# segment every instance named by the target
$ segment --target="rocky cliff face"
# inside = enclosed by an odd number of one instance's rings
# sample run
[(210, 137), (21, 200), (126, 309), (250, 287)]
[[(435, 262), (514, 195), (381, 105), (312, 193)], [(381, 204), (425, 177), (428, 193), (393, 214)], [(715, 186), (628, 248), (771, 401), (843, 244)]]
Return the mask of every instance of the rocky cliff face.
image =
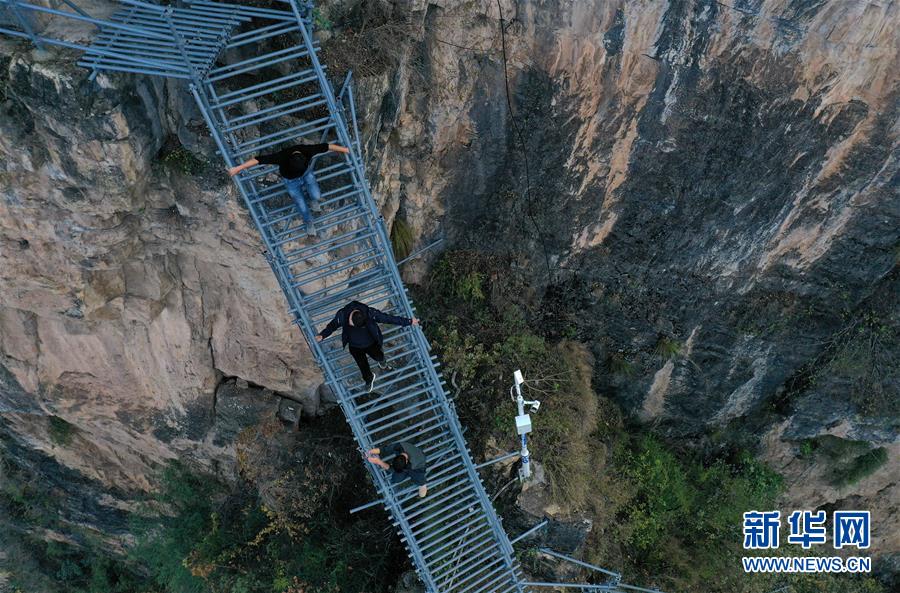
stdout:
[[(2, 174), (0, 209), (0, 335), (3, 432), (20, 445), (124, 497), (150, 488), (152, 471), (168, 458), (183, 457), (227, 477), (233, 472), (233, 422), (261, 405), (276, 410), (282, 396), (304, 403), (314, 415), (319, 377), (287, 316), (282, 297), (261, 252), (260, 244), (218, 163), (203, 162), (180, 148), (162, 161), (157, 157), (170, 134), (197, 142), (197, 127), (182, 89), (144, 78), (98, 79), (99, 93), (90, 92), (84, 71), (71, 65), (72, 54), (38, 54), (24, 44), (3, 45)], [(93, 519), (101, 524), (109, 515), (97, 511)], [(179, 171), (187, 166), (197, 174), (190, 176)], [(231, 378), (240, 378), (240, 394)]]
[[(848, 504), (876, 509), (879, 549), (897, 550), (898, 301), (898, 38), (900, 11), (888, 0), (863, 3), (781, 0), (576, 1), (472, 2), (402, 2), (386, 7), (376, 32), (388, 32), (392, 55), (357, 75), (372, 184), (389, 223), (401, 216), (414, 230), (419, 246), (443, 234), (449, 245), (514, 253), (545, 302), (547, 330), (589, 343), (599, 364), (594, 384), (642, 422), (653, 423), (673, 437), (720, 446), (737, 443), (758, 448), (795, 482), (786, 505)], [(289, 319), (254, 233), (215, 159), (192, 175), (179, 174), (156, 157), (171, 136), (202, 155), (202, 126), (180, 86), (136, 77), (100, 77), (96, 94), (67, 53), (36, 54), (24, 44), (2, 41), (0, 133), (0, 408), (7, 440), (101, 489), (115, 490), (109, 509), (150, 486), (151, 469), (168, 458), (185, 457), (227, 476), (233, 471), (233, 414), (275, 413), (281, 397), (302, 400), (313, 414), (319, 376)], [(827, 486), (825, 459), (796, 455), (802, 442), (827, 434), (887, 448), (890, 462), (852, 488)], [(355, 2), (339, 2), (324, 7), (335, 27), (324, 47), (364, 35)], [(407, 266), (411, 282), (427, 271), (427, 256)], [(222, 405), (226, 379), (228, 397), (245, 397), (255, 407)], [(102, 509), (77, 521), (104, 526)]]
[[(517, 254), (537, 286), (547, 287), (545, 322), (552, 332), (586, 341), (601, 363), (594, 384), (625, 407), (636, 421), (653, 424), (669, 435), (715, 446), (759, 446), (791, 484), (785, 505), (870, 506), (886, 523), (877, 530), (881, 551), (900, 551), (896, 528), (898, 491), (896, 454), (900, 395), (900, 306), (897, 275), (900, 203), (898, 150), (900, 14), (891, 2), (861, 4), (793, 1), (697, 2), (500, 2), (506, 25), (505, 41), (498, 30), (500, 13), (496, 3), (432, 3), (420, 8), (422, 30), (417, 59), (427, 65), (420, 80), (411, 75), (382, 164), (382, 193), (397, 196), (400, 207), (429, 236), (439, 225), (457, 245)], [(798, 454), (806, 440), (832, 436), (886, 448), (888, 463), (853, 486), (834, 487), (834, 460)], [(507, 105), (504, 49), (510, 96)]]

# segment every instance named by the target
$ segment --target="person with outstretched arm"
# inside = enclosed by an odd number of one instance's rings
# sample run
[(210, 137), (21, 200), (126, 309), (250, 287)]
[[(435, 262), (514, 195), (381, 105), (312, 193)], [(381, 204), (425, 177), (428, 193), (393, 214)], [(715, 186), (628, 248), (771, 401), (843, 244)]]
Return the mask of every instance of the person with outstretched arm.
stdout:
[(368, 392), (373, 390), (376, 376), (371, 370), (368, 360), (369, 355), (378, 362), (381, 369), (387, 368), (382, 348), (384, 339), (378, 323), (384, 323), (403, 326), (419, 325), (417, 318), (406, 318), (387, 314), (358, 301), (352, 301), (337, 312), (335, 316), (315, 338), (319, 342), (331, 335), (338, 327), (342, 328), (342, 347), (349, 346), (349, 351), (358, 365)]
[(309, 166), (312, 159), (315, 155), (331, 151), (347, 154), (349, 149), (338, 144), (319, 144), (291, 146), (275, 153), (256, 156), (239, 165), (228, 169), (229, 175), (233, 176), (248, 168), (261, 164), (273, 164), (277, 165), (287, 191), (292, 198), (307, 227), (307, 234), (314, 238), (317, 234), (310, 210), (310, 206), (317, 213), (320, 209), (321, 191), (316, 181), (313, 171)]
[(383, 469), (391, 471), (391, 484), (398, 484), (409, 478), (419, 486), (418, 491), (420, 498), (427, 495), (426, 474), (426, 457), (424, 451), (418, 447), (406, 441), (402, 441), (394, 444), (386, 445), (383, 449), (386, 456), (394, 455), (390, 464), (381, 459), (381, 448), (374, 448), (367, 451), (367, 460)]

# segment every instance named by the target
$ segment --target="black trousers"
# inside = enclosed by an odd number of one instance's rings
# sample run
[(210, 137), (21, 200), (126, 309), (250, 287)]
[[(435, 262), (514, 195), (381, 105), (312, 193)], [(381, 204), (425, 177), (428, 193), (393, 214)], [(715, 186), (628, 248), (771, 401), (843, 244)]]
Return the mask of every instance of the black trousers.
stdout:
[(385, 356), (381, 348), (376, 342), (365, 348), (357, 348), (353, 346), (349, 346), (349, 351), (356, 362), (361, 372), (364, 381), (367, 383), (371, 381), (373, 376), (367, 356), (371, 356), (375, 360), (379, 362), (384, 361)]

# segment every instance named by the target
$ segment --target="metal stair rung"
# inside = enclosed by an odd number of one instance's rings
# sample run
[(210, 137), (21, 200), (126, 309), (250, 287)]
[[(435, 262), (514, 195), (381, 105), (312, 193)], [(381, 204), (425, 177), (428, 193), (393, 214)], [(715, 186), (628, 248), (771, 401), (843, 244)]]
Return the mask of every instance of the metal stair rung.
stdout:
[(366, 427), (367, 432), (371, 435), (375, 435), (404, 422), (413, 420), (424, 417), (429, 418), (436, 417), (433, 413), (439, 406), (439, 404), (434, 404), (406, 418), (402, 418), (386, 423), (377, 423), (367, 424)]
[[(340, 381), (345, 382), (349, 382), (350, 386), (347, 388), (348, 398), (348, 402), (355, 402), (358, 398), (365, 397), (372, 394), (364, 391), (357, 393), (357, 388), (355, 379), (359, 377), (355, 362), (350, 358), (350, 362), (344, 363), (345, 359), (341, 360), (341, 367), (345, 374)], [(386, 362), (404, 360), (404, 355), (399, 355), (393, 356), (398, 353), (399, 348), (394, 348), (389, 351), (385, 349)], [(417, 383), (404, 387), (400, 391), (384, 392), (380, 391), (381, 387), (379, 385), (379, 391), (374, 393), (381, 395), (380, 399), (393, 396), (393, 394), (399, 393), (404, 390), (414, 387)]]
[[(156, 19), (148, 18), (147, 13), (137, 12), (129, 16), (127, 23), (121, 19), (121, 13), (114, 13), (109, 19), (110, 21), (139, 27), (146, 30), (161, 34), (168, 35), (172, 35), (172, 30), (165, 21), (161, 21)], [(173, 27), (184, 39), (186, 44), (191, 45), (206, 45), (212, 48), (217, 46), (216, 42), (220, 37), (220, 33), (216, 32), (212, 32), (212, 29), (206, 31), (192, 30), (181, 25), (178, 21), (173, 19)]]
[[(439, 421), (425, 428), (417, 428), (406, 431), (398, 432), (398, 435), (403, 435), (409, 432), (410, 434), (406, 436), (389, 439), (377, 439), (373, 445), (383, 449), (387, 445), (403, 441), (408, 441), (416, 437), (415, 442), (421, 442), (425, 440), (431, 441), (438, 437), (438, 443), (444, 443), (443, 439), (447, 434), (443, 419), (438, 419)], [(416, 495), (412, 496), (412, 490), (408, 493), (395, 493), (395, 500), (398, 504), (398, 508), (403, 508), (404, 501), (409, 502), (410, 500), (421, 501), (422, 499)], [(429, 485), (437, 485), (438, 481), (433, 476), (429, 476), (428, 481)], [(424, 435), (431, 435), (427, 439), (421, 438)], [(406, 494), (410, 494), (408, 501)]]
[(326, 244), (344, 240), (352, 237), (357, 236), (361, 233), (366, 233), (371, 231), (364, 227), (352, 230), (337, 236), (330, 237), (314, 245), (305, 247), (289, 251), (283, 253), (284, 259), (287, 265), (291, 265), (291, 260), (296, 257), (306, 257), (319, 246)]
[[(194, 49), (203, 48), (203, 51), (211, 55), (218, 45), (211, 40), (215, 39), (219, 39), (219, 35), (210, 31), (198, 31), (195, 36), (184, 34), (189, 30), (180, 25), (180, 23), (174, 22), (175, 30), (179, 32), (184, 39), (186, 48)], [(169, 27), (168, 23), (157, 23), (153, 25), (148, 25), (147, 20), (139, 15), (129, 15), (127, 19), (123, 19), (119, 12), (109, 19), (115, 23), (125, 24), (139, 27), (142, 29), (162, 34), (171, 39), (170, 44), (175, 47), (176, 42), (172, 35), (172, 31)], [(103, 30), (101, 26), (101, 30), (108, 34), (114, 31), (113, 29)]]
[[(106, 33), (102, 34), (96, 38), (94, 44), (103, 49), (110, 49), (117, 52), (121, 47), (136, 47), (140, 49), (154, 49), (154, 51), (161, 51), (174, 54), (180, 58), (182, 54), (178, 49), (176, 45), (159, 40), (133, 35), (126, 32), (119, 32), (118, 34), (112, 33)], [(191, 60), (197, 63), (206, 63), (209, 59), (209, 52), (193, 49), (187, 50), (185, 52)], [(85, 54), (90, 56), (91, 52), (89, 48)], [(107, 45), (99, 46), (100, 43), (104, 43)]]
[[(235, 156), (244, 157), (273, 147), (289, 141), (295, 142), (299, 139), (306, 135), (314, 134), (335, 126), (331, 117), (314, 120), (305, 124), (281, 130), (278, 132), (237, 145), (234, 150)], [(310, 127), (312, 123), (318, 125)], [(266, 142), (259, 142), (267, 138)]]
[[(119, 52), (123, 57), (109, 56), (87, 50), (77, 64), (82, 67), (91, 68), (96, 66), (103, 67), (106, 63), (113, 64), (140, 66), (144, 66), (141, 61), (147, 59), (152, 60), (158, 64), (164, 63), (170, 65), (172, 69), (185, 69), (185, 62), (178, 53), (155, 48), (151, 49), (124, 46), (120, 44), (113, 47), (112, 51)], [(195, 66), (202, 65), (204, 60), (191, 58), (190, 62)]]
[[(246, 182), (255, 186), (259, 179), (268, 175), (278, 173), (279, 166), (262, 164), (253, 167), (237, 175), (241, 180)], [(249, 203), (255, 205), (277, 196), (269, 195), (263, 195), (261, 191), (266, 191), (275, 186), (275, 185), (254, 190), (253, 194), (249, 198)], [(278, 187), (284, 191), (284, 184), (279, 182)], [(226, 125), (223, 122), (222, 126)]]
[[(465, 477), (465, 469), (447, 475), (446, 469), (429, 476), (428, 483), (436, 486), (443, 486), (446, 491), (447, 496), (465, 496), (470, 492), (475, 493), (474, 484)], [(404, 512), (408, 512), (420, 509), (431, 501), (415, 496), (398, 496), (397, 503)], [(428, 439), (440, 438), (442, 443), (456, 444), (449, 430), (442, 430)]]
[[(155, 15), (139, 8), (135, 10), (116, 11), (107, 19), (112, 23), (127, 24), (133, 27), (139, 27), (142, 31), (146, 31), (163, 35), (171, 35), (172, 30), (169, 26), (169, 23)], [(206, 31), (197, 31), (193, 37), (185, 37), (185, 41), (196, 42), (198, 38), (211, 39), (218, 39), (219, 35)], [(175, 30), (182, 34), (191, 32), (180, 25), (174, 18), (172, 24)]]
[[(486, 516), (482, 513), (475, 513), (469, 522), (459, 525), (460, 521), (453, 525), (442, 526), (436, 531), (428, 537), (423, 537), (418, 540), (419, 547), (422, 552), (436, 548), (438, 545), (449, 541), (461, 533), (478, 528), (480, 522), (488, 522)], [(447, 527), (453, 527), (455, 528), (446, 532)], [(437, 535), (441, 536), (436, 539), (431, 539)]]
[[(454, 591), (458, 593), (467, 593), (474, 590), (479, 591), (493, 591), (496, 584), (510, 578), (515, 580), (515, 576), (507, 566), (495, 566), (499, 563), (505, 563), (506, 559), (502, 557), (480, 568), (477, 572), (471, 573), (471, 575), (458, 581), (450, 588), (443, 591), (446, 593), (450, 593)], [(470, 583), (464, 588), (459, 588), (462, 584)]]
[(291, 33), (296, 30), (296, 26), (291, 23), (277, 23), (267, 27), (253, 30), (231, 37), (228, 44), (226, 45), (225, 50), (233, 49), (251, 44), (258, 44), (260, 41), (281, 35)]
[(284, 129), (239, 143), (234, 146), (235, 155), (242, 156), (269, 148), (304, 135), (325, 129), (334, 125), (332, 118), (328, 116), (309, 121), (305, 121), (299, 125)]
[(516, 574), (518, 580), (509, 584), (506, 589), (501, 589), (490, 592), (493, 593), (511, 593), (514, 591), (521, 591), (530, 592), (530, 589), (523, 589), (520, 583), (525, 580), (523, 576)]
[(289, 213), (275, 218), (270, 218), (274, 213), (272, 212), (268, 213), (267, 221), (261, 224), (261, 228), (269, 228), (279, 223), (296, 219), (302, 220), (302, 216), (299, 213), (296, 206), (292, 203), (289, 207), (280, 210), (285, 211)]
[[(435, 491), (438, 486), (444, 485), (448, 491), (460, 491), (458, 489), (472, 487), (474, 492), (474, 484), (463, 476), (466, 474), (465, 470), (461, 470), (453, 474), (440, 477), (430, 476), (428, 483), (430, 488), (434, 487)], [(413, 492), (395, 497), (402, 509), (405, 503), (413, 502), (414, 504), (409, 508), (415, 508), (415, 503), (423, 503), (422, 499)]]
[(449, 502), (442, 497), (433, 504), (422, 507), (415, 512), (411, 514), (407, 508), (404, 513), (408, 521), (412, 522), (414, 517), (419, 517), (421, 518), (414, 521), (420, 521), (422, 517), (430, 517), (433, 512), (439, 512), (444, 508), (448, 509), (452, 507), (465, 506), (471, 506), (477, 501), (477, 497), (475, 493), (471, 491), (466, 491), (464, 496), (458, 497), (455, 501)]
[(426, 454), (426, 458), (430, 462), (436, 459), (436, 457), (440, 452), (442, 455), (444, 450), (449, 450), (447, 446), (454, 445), (451, 449), (455, 449), (455, 443), (452, 438), (450, 439), (445, 439), (443, 433), (441, 433), (417, 442), (417, 446), (420, 446)]
[[(404, 509), (404, 514), (411, 525), (422, 525), (426, 523), (432, 524), (447, 520), (464, 510), (470, 514), (478, 511), (477, 497), (474, 492), (467, 490), (460, 495), (455, 492), (439, 497), (441, 505), (436, 503), (423, 506), (412, 513), (409, 509)], [(461, 455), (458, 450), (452, 449), (457, 458)]]
[(223, 130), (230, 133), (237, 130), (267, 122), (282, 117), (307, 110), (327, 103), (320, 93), (317, 93), (298, 100), (278, 105), (236, 118), (227, 120), (228, 126)]
[[(356, 287), (359, 284), (350, 284), (355, 281), (358, 282), (364, 278), (367, 283), (371, 279), (376, 279), (380, 280), (386, 275), (381, 272), (368, 270), (356, 276), (352, 276), (335, 284), (327, 286), (314, 292), (309, 294), (305, 297), (307, 301), (313, 303), (331, 290), (337, 287), (342, 287), (341, 292), (333, 294), (340, 294)], [(328, 295), (330, 297), (335, 295)]]
[(185, 25), (192, 31), (200, 27), (216, 32), (222, 32), (225, 27), (231, 27), (251, 21), (250, 16), (240, 15), (234, 8), (229, 9), (223, 4), (223, 10), (213, 11), (201, 10), (191, 6), (180, 7), (176, 6), (170, 7), (170, 14), (173, 22)]
[(486, 562), (495, 557), (502, 559), (502, 553), (498, 548), (495, 541), (488, 540), (484, 540), (479, 548), (469, 545), (465, 555), (460, 558), (461, 562), (447, 571), (447, 567), (442, 567), (442, 574), (437, 574), (438, 570), (432, 569), (431, 572), (440, 588), (450, 586), (455, 582), (460, 582), (456, 579), (460, 576), (460, 573), (465, 574), (476, 563)]
[(383, 256), (378, 250), (373, 250), (375, 253), (360, 260), (349, 261), (346, 257), (343, 261), (349, 262), (337, 268), (329, 270), (323, 270), (316, 276), (307, 278), (293, 285), (292, 288), (298, 288), (318, 281), (329, 276), (336, 275), (349, 269), (367, 264)]
[(446, 426), (447, 419), (442, 416), (435, 418), (429, 418), (407, 427), (405, 427), (393, 433), (373, 439), (370, 437), (371, 442), (377, 446), (381, 446), (402, 440), (406, 440), (410, 439), (414, 436), (427, 433)]
[(489, 541), (494, 541), (495, 535), (490, 526), (486, 524), (481, 527), (455, 537), (439, 548), (424, 556), (429, 566), (439, 563), (445, 563), (454, 556), (458, 548), (466, 539), (471, 537), (473, 540), (477, 538), (485, 538)]
[[(437, 477), (442, 473), (449, 469), (457, 465), (460, 460), (459, 458), (461, 454), (458, 450), (453, 450), (450, 457), (446, 456), (433, 463), (435, 469), (443, 467), (444, 469), (440, 472), (431, 472), (434, 474), (428, 481), (429, 484), (433, 482), (433, 478)], [(396, 497), (402, 497), (416, 494), (415, 498), (420, 500), (423, 498), (417, 496), (417, 488), (403, 488), (394, 493)], [(453, 497), (453, 493), (448, 493), (447, 497)], [(446, 497), (444, 502), (449, 502)], [(410, 524), (417, 523), (415, 522), (410, 522)], [(429, 466), (430, 471), (433, 469)]]
[[(489, 546), (492, 551), (496, 552), (496, 542), (492, 532), (478, 532), (474, 537), (470, 537), (469, 534), (465, 534), (460, 540), (459, 547), (465, 546), (466, 550), (475, 550), (484, 549), (483, 546)], [(448, 568), (460, 559), (462, 552), (458, 552), (455, 549), (433, 562), (429, 562), (429, 568), (432, 574), (436, 577), (444, 577), (450, 573), (445, 572)], [(466, 537), (471, 539), (466, 542)]]
[(164, 66), (160, 65), (147, 65), (139, 63), (140, 58), (136, 56), (135, 61), (125, 59), (105, 57), (101, 60), (93, 61), (81, 60), (77, 64), (86, 68), (94, 68), (127, 72), (148, 73), (152, 74), (161, 73), (165, 76), (170, 76), (180, 78), (190, 78), (189, 72), (184, 68), (182, 64), (171, 63)]
[[(317, 250), (307, 255), (297, 258), (293, 258), (285, 262), (288, 267), (293, 266), (307, 259), (311, 259), (328, 253), (337, 250), (350, 246), (375, 236), (374, 231), (367, 234), (344, 242), (332, 244)], [(321, 246), (327, 242), (323, 242), (317, 243), (316, 246)]]
[(441, 593), (495, 593), (497, 587), (502, 585), (507, 579), (513, 582), (517, 580), (509, 567), (502, 564), (507, 561), (502, 556), (496, 560), (477, 568), (466, 576), (457, 580), (450, 588), (443, 589)]
[(374, 274), (370, 280), (361, 284), (356, 284), (331, 295), (327, 295), (326, 298), (319, 298), (312, 301), (307, 301), (309, 310), (313, 312), (314, 315), (318, 315), (338, 303), (351, 300), (361, 300), (353, 296), (364, 293), (373, 288), (378, 287), (390, 282), (386, 275)]
[[(385, 427), (401, 422), (405, 419), (413, 419), (418, 416), (434, 410), (439, 405), (426, 401), (424, 402), (414, 402), (409, 405), (394, 411), (388, 413), (383, 416), (371, 421), (366, 420), (365, 415), (362, 419), (366, 426), (379, 431), (381, 427)], [(405, 418), (400, 418), (387, 424), (382, 421), (395, 419), (406, 414), (410, 414)], [(380, 428), (375, 429), (376, 423)], [(432, 405), (428, 406), (429, 402)]]
[[(304, 46), (297, 45), (292, 47), (254, 56), (250, 58), (211, 69), (206, 78), (206, 83), (211, 83), (226, 79), (244, 73), (262, 69), (289, 59), (307, 56), (308, 52)], [(312, 73), (315, 69), (307, 69), (305, 73)]]
[(444, 541), (452, 534), (469, 530), (478, 525), (478, 523), (485, 520), (486, 516), (482, 513), (473, 511), (466, 514), (449, 523), (436, 525), (430, 533), (417, 535), (416, 540), (421, 549), (427, 549), (433, 544)]
[(227, 93), (218, 97), (218, 102), (210, 106), (213, 109), (222, 109), (240, 103), (295, 86), (316, 80), (316, 76), (311, 75), (304, 78), (300, 72), (288, 75), (262, 83)]
[[(431, 530), (438, 529), (455, 525), (460, 522), (480, 516), (482, 514), (477, 506), (461, 501), (456, 501), (460, 504), (448, 504), (444, 512), (439, 520), (434, 520), (436, 515), (434, 513), (424, 516), (418, 521), (414, 522), (410, 522), (411, 532), (415, 537), (423, 536)], [(441, 514), (441, 511), (436, 511), (437, 514)], [(434, 531), (430, 533), (438, 533)]]
[[(357, 205), (353, 204), (340, 209), (319, 218), (317, 223), (324, 223), (324, 221), (333, 219), (344, 223), (368, 214), (361, 209)], [(276, 235), (271, 235), (275, 246), (279, 247), (287, 243), (294, 241), (299, 237), (291, 237), (298, 230), (298, 226), (284, 230)], [(350, 214), (350, 216), (342, 216), (345, 214)]]
[[(373, 254), (378, 255), (378, 250), (374, 248), (370, 248), (344, 257), (339, 260), (320, 265), (306, 270), (302, 273), (289, 278), (292, 282), (291, 286), (295, 288), (319, 278), (317, 275), (324, 271), (328, 271), (327, 276), (347, 268), (345, 262), (350, 262), (351, 258), (362, 257), (367, 257)], [(354, 260), (349, 267), (362, 263)], [(330, 270), (334, 266), (340, 266), (336, 269)]]
[[(382, 377), (382, 382), (379, 383), (379, 389), (383, 389), (390, 386), (395, 385), (403, 381), (409, 380), (422, 374), (427, 370), (421, 365), (419, 360), (415, 360), (413, 363), (392, 371), (386, 372)], [(369, 392), (364, 392), (354, 393), (352, 392), (348, 394), (350, 399), (354, 399), (360, 395), (364, 395)], [(401, 371), (406, 374), (395, 374)], [(390, 380), (384, 382), (384, 380), (390, 377)]]
[[(429, 476), (429, 485), (437, 486), (442, 484), (453, 483), (447, 490), (456, 492), (459, 488), (474, 484), (465, 478), (466, 470), (457, 466), (452, 465), (437, 472), (432, 472)], [(422, 502), (415, 493), (401, 493), (396, 498), (401, 508), (407, 508), (402, 505), (411, 502)], [(414, 504), (409, 508), (415, 508)], [(459, 481), (453, 481), (459, 479)]]
[(391, 302), (396, 300), (396, 296), (391, 290), (380, 295), (367, 297), (366, 304), (371, 307), (385, 309), (384, 312), (388, 313), (394, 308), (390, 306)]
[[(346, 166), (346, 161), (342, 160), (334, 164), (314, 170), (316, 181), (320, 183), (345, 174), (351, 174), (355, 171), (353, 166)], [(264, 188), (256, 194), (251, 203), (255, 204), (276, 198), (286, 193), (283, 184), (279, 182)], [(278, 170), (278, 166), (258, 165), (250, 169), (251, 173), (241, 173), (241, 179), (248, 181), (255, 181)], [(333, 192), (338, 190), (328, 190), (322, 194), (323, 199), (327, 198)], [(350, 187), (356, 187), (355, 184), (349, 184)], [(356, 192), (363, 191), (358, 187)]]
[(519, 593), (531, 593), (532, 589), (527, 588), (523, 588), (522, 584), (520, 584), (526, 580), (523, 575), (516, 574), (517, 580), (515, 581), (511, 581), (509, 585), (505, 588), (498, 589), (490, 593), (511, 593), (515, 591)]
[(431, 477), (435, 480), (435, 484), (439, 480), (446, 478), (451, 478), (460, 474), (455, 473), (456, 471), (466, 466), (462, 463), (462, 459), (454, 458), (449, 461), (458, 461), (461, 463), (445, 463), (440, 466), (442, 469), (438, 470), (437, 467), (431, 473)]
[(497, 537), (488, 520), (485, 523), (469, 529), (467, 533), (465, 528), (456, 529), (451, 532), (445, 534), (445, 537), (438, 541), (433, 542), (423, 549), (423, 557), (427, 563), (431, 564), (433, 561), (445, 558), (449, 550), (453, 549), (468, 537), (473, 536), (479, 537), (483, 535), (489, 534), (493, 537)]
[(229, 14), (235, 12), (242, 15), (262, 18), (275, 19), (279, 19), (290, 23), (293, 30), (297, 28), (296, 18), (293, 12), (273, 9), (258, 8), (256, 7), (230, 4), (224, 5), (220, 3), (203, 0), (187, 0), (187, 4), (204, 7), (204, 12), (216, 12)]
[[(434, 387), (430, 384), (421, 384), (417, 383), (407, 387), (402, 390), (392, 393), (384, 398), (380, 398), (370, 403), (383, 402), (372, 407), (366, 408), (359, 407), (358, 412), (361, 416), (366, 416), (373, 413), (384, 410), (415, 397), (427, 396)], [(394, 397), (403, 393), (404, 391), (408, 392), (402, 397)]]

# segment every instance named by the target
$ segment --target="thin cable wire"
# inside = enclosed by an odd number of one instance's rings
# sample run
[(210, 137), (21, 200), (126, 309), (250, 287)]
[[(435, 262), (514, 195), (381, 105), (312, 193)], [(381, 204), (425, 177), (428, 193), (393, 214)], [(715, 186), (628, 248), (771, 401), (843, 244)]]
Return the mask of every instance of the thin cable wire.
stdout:
[(533, 226), (541, 243), (550, 284), (554, 283), (554, 275), (547, 247), (542, 230), (534, 215), (531, 195), (530, 166), (528, 158), (527, 147), (524, 137), (513, 113), (508, 72), (508, 64), (504, 20), (500, 0), (496, 0), (500, 16), (499, 22), (501, 37), (501, 44), (506, 97), (510, 120), (517, 135), (524, 163), (525, 183), (526, 213)]

